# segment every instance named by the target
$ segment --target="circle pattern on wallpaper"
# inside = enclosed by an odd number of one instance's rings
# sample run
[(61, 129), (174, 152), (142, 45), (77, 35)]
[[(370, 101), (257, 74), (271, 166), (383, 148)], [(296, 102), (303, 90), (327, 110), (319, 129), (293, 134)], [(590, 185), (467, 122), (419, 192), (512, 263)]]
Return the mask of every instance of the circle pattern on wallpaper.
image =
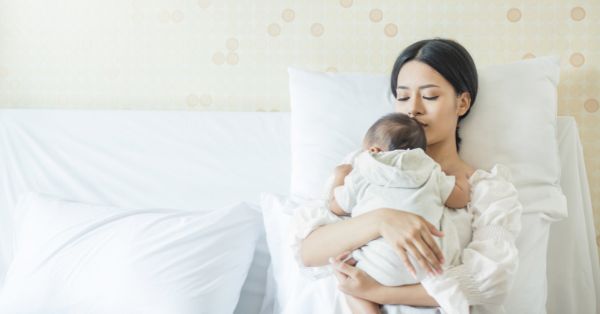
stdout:
[(286, 22), (291, 22), (293, 21), (295, 17), (295, 13), (294, 10), (290, 9), (286, 9), (282, 11), (282, 19)]
[(226, 48), (231, 51), (234, 51), (238, 49), (239, 47), (239, 41), (235, 38), (229, 38), (226, 42)]
[(226, 60), (229, 65), (234, 65), (238, 64), (239, 60), (239, 57), (237, 53), (232, 52), (228, 53)]
[(211, 3), (211, 1), (209, 0), (198, 0), (198, 2), (197, 2), (199, 7), (204, 9), (209, 7)]
[(178, 23), (182, 22), (184, 18), (184, 13), (180, 10), (175, 10), (172, 12), (166, 9), (162, 9), (159, 13), (158, 17), (160, 22), (164, 24), (165, 23), (171, 22)]
[(384, 31), (385, 35), (389, 37), (394, 37), (396, 36), (398, 32), (398, 26), (392, 23), (389, 23), (385, 26)]
[(529, 52), (525, 54), (524, 54), (522, 58), (525, 59), (530, 59), (535, 58), (535, 55), (533, 53)]
[(273, 23), (268, 26), (267, 31), (269, 35), (274, 37), (280, 35), (281, 31), (281, 27), (277, 23)]
[(584, 102), (584, 107), (586, 111), (592, 113), (597, 112), (600, 107), (598, 100), (594, 99), (589, 99)]
[(182, 22), (184, 18), (184, 16), (183, 12), (179, 10), (175, 10), (171, 15), (171, 18), (173, 22), (178, 23)]
[(518, 22), (521, 18), (522, 15), (520, 10), (516, 8), (512, 8), (507, 11), (507, 19), (511, 22)]
[(214, 64), (221, 65), (225, 62), (225, 55), (221, 52), (216, 52), (213, 56), (212, 60)]
[(171, 17), (170, 13), (168, 10), (164, 9), (159, 12), (159, 16), (158, 17), (160, 22), (163, 23), (167, 23), (170, 21)]
[(310, 31), (313, 36), (318, 37), (322, 36), (324, 32), (324, 27), (322, 24), (318, 23), (313, 23)]
[(198, 96), (194, 94), (189, 94), (186, 100), (186, 101), (189, 106), (194, 107), (199, 105), (200, 104), (200, 100)]
[(369, 14), (369, 18), (372, 22), (376, 23), (380, 22), (383, 18), (383, 12), (379, 9), (372, 9)]
[(353, 0), (340, 0), (340, 5), (345, 8), (350, 8), (353, 4)]
[(571, 11), (571, 18), (575, 21), (580, 21), (584, 19), (586, 15), (586, 14), (585, 10), (581, 7), (574, 7)]
[(206, 94), (202, 94), (201, 96), (197, 96), (196, 94), (189, 94), (186, 100), (188, 106), (193, 107), (200, 106), (207, 107), (211, 105), (212, 103), (212, 98), (210, 95)]
[(570, 60), (571, 65), (572, 65), (575, 67), (581, 67), (585, 62), (585, 57), (580, 53), (573, 53), (570, 57), (569, 62)]

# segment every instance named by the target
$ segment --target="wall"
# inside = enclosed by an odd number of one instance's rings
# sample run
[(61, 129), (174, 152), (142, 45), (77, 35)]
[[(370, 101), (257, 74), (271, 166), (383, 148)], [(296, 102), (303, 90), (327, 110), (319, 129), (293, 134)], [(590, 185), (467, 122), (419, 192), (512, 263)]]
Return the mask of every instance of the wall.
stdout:
[(574, 116), (577, 120), (583, 145), (595, 212), (596, 230), (600, 227), (600, 1), (552, 0), (542, 1), (376, 1), (330, 0), (326, 1), (172, 0), (76, 0), (18, 1), (0, 0), (0, 107), (33, 108), (57, 108), (258, 111), (289, 111), (286, 67), (290, 65), (325, 71), (389, 72), (393, 61), (402, 48), (414, 41), (435, 36), (456, 39), (469, 49), (478, 65), (510, 62), (524, 58), (553, 54), (561, 55), (561, 80), (559, 88), (559, 114)]

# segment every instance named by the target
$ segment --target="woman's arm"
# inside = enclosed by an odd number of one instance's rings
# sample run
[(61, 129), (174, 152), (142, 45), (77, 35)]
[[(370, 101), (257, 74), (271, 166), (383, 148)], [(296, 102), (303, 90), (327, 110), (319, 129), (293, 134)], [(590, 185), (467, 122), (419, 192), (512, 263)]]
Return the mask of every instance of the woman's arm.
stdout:
[(382, 218), (383, 210), (379, 209), (367, 213), (331, 224), (323, 225), (311, 232), (302, 242), (300, 250), (300, 255), (304, 266), (312, 267), (326, 265), (330, 257), (337, 256), (345, 251), (351, 251), (379, 237), (379, 225)]
[(444, 261), (443, 255), (440, 249), (433, 239), (433, 235), (442, 237), (443, 233), (439, 231), (430, 223), (417, 214), (386, 208), (380, 208), (364, 214), (331, 224), (322, 225), (315, 229), (302, 240), (299, 254), (303, 264), (310, 267), (325, 265), (330, 257), (337, 256), (343, 252), (353, 250), (381, 236), (388, 242), (401, 258), (408, 269), (414, 275), (416, 270), (408, 258), (409, 253), (417, 260), (420, 266), (430, 274), (441, 273), (441, 265)]

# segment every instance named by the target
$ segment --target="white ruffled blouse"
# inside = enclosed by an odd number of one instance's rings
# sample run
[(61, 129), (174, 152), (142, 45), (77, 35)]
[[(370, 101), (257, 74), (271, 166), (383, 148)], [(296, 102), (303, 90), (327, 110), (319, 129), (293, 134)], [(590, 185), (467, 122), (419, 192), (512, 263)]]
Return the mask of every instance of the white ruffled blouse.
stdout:
[[(517, 191), (511, 181), (510, 173), (507, 167), (497, 164), (489, 172), (479, 169), (475, 171), (469, 179), (471, 186), (471, 200), (466, 209), (456, 210), (445, 209), (442, 227), (446, 237), (452, 229), (462, 245), (461, 263), (446, 269), (442, 275), (427, 278), (420, 283), (441, 307), (438, 308), (420, 308), (398, 305), (384, 305), (384, 313), (504, 313), (502, 305), (509, 291), (518, 267), (518, 252), (514, 242), (521, 229), (521, 219), (522, 207), (518, 199)], [(292, 226), (292, 246), (296, 256), (296, 260), (304, 273), (314, 278), (332, 275), (330, 266), (312, 267), (304, 267), (299, 255), (301, 241), (319, 226), (337, 222), (349, 217), (338, 217), (327, 209), (324, 202), (312, 202), (296, 209)], [(467, 221), (471, 222), (473, 232), (461, 232), (460, 228)], [(346, 313), (347, 307), (341, 304), (339, 314)]]

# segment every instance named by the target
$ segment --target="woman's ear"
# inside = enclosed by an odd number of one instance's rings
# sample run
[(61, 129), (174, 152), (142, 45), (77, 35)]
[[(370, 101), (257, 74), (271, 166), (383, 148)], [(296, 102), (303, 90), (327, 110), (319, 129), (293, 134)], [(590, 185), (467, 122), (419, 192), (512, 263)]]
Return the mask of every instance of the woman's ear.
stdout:
[(458, 98), (457, 113), (459, 116), (463, 116), (469, 109), (471, 105), (471, 100), (470, 93), (467, 92), (463, 92)]

